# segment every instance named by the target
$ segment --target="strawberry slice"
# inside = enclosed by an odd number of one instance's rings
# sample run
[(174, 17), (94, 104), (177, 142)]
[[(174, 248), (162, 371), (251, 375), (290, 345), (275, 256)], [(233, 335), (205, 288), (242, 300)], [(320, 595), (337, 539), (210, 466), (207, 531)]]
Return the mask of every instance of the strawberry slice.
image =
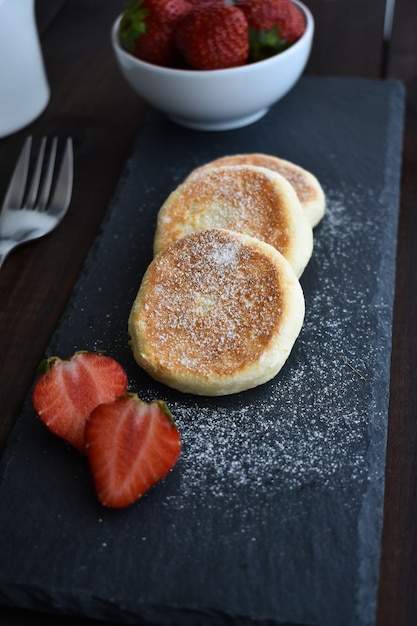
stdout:
[(121, 508), (130, 505), (167, 474), (177, 462), (181, 448), (181, 440), (177, 427), (169, 410), (164, 402), (160, 401), (146, 403), (133, 393), (128, 393), (110, 403), (101, 405), (94, 409), (86, 422), (85, 431), (86, 448), (95, 487), (99, 501), (104, 505), (111, 508)]
[(69, 360), (63, 360), (58, 357), (51, 357), (42, 362), (37, 371), (42, 374), (35, 385), (32, 399), (35, 410), (45, 425), (55, 434), (66, 440), (81, 452), (85, 452), (84, 434), (85, 422), (92, 410), (102, 403), (108, 403), (126, 392), (128, 383), (127, 375), (122, 366), (111, 357), (98, 353), (78, 351)]

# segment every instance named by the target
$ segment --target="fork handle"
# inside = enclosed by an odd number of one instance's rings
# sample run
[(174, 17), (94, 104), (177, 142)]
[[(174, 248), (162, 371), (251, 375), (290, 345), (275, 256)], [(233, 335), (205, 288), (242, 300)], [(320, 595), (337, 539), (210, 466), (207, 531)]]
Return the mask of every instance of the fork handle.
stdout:
[(12, 243), (6, 240), (0, 240), (0, 270), (9, 253), (12, 249), (14, 247)]

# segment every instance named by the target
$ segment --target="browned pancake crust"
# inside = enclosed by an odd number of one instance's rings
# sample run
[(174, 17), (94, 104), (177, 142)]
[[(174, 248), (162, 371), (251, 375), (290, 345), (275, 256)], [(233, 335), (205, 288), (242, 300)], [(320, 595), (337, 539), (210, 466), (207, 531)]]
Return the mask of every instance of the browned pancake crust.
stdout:
[[(156, 257), (147, 270), (129, 319), (129, 328), (135, 358), (153, 377), (182, 391), (218, 395), (235, 392), (264, 382), (265, 374), (257, 381), (257, 368), (280, 331), (292, 315), (296, 329), (289, 341), (283, 340), (284, 362), (301, 327), (304, 301), (298, 281), (286, 260), (268, 245), (269, 252), (265, 253), (265, 244), (256, 240), (242, 241), (243, 236), (229, 231), (215, 229), (196, 233), (178, 241)], [(266, 360), (267, 380), (276, 373), (275, 362), (272, 369), (269, 355)], [(294, 315), (294, 291), (298, 300), (298, 310)]]
[(190, 176), (209, 168), (227, 166), (247, 164), (251, 165), (264, 167), (280, 174), (285, 177), (294, 188), (301, 204), (305, 210), (312, 227), (316, 226), (322, 218), (325, 212), (325, 206), (326, 202), (324, 192), (318, 180), (312, 173), (297, 165), (287, 160), (276, 157), (272, 155), (257, 153), (250, 153), (246, 154), (227, 155), (214, 160), (197, 168), (191, 172)]
[(209, 228), (224, 228), (257, 237), (273, 246), (282, 253), (293, 266), (298, 276), (302, 272), (312, 253), (312, 235), (311, 228), (304, 214), (293, 188), (282, 176), (265, 168), (245, 165), (206, 169), (188, 179), (171, 193), (159, 212), (154, 244), (155, 255), (181, 237), (192, 232)]

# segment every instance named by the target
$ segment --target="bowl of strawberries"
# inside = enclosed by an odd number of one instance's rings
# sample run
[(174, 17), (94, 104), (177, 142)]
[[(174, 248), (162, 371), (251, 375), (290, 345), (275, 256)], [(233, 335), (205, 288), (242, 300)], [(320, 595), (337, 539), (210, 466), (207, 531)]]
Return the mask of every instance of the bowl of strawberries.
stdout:
[(229, 0), (132, 0), (123, 14), (119, 16), (113, 25), (111, 39), (117, 62), (124, 77), (136, 93), (147, 103), (166, 114), (172, 121), (192, 129), (214, 131), (235, 129), (254, 123), (265, 115), (270, 107), (286, 95), (300, 78), (309, 58), (314, 34), (314, 19), (308, 8), (298, 0), (234, 0), (232, 5)]

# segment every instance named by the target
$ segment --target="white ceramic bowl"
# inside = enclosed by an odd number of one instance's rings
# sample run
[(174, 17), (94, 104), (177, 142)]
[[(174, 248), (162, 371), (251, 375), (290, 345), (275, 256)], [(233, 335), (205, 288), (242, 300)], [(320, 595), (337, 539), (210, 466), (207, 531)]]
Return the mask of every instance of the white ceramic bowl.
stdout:
[(304, 13), (306, 18), (306, 29), (302, 37), (288, 49), (268, 59), (240, 67), (208, 71), (173, 69), (158, 66), (141, 61), (124, 51), (119, 44), (117, 34), (121, 16), (114, 23), (111, 34), (112, 45), (121, 71), (130, 86), (149, 104), (163, 112), (175, 122), (187, 127), (200, 130), (227, 130), (249, 125), (264, 116), (270, 107), (284, 96), (295, 84), (303, 72), (310, 54), (314, 31), (314, 19), (308, 8), (298, 0), (294, 0)]

